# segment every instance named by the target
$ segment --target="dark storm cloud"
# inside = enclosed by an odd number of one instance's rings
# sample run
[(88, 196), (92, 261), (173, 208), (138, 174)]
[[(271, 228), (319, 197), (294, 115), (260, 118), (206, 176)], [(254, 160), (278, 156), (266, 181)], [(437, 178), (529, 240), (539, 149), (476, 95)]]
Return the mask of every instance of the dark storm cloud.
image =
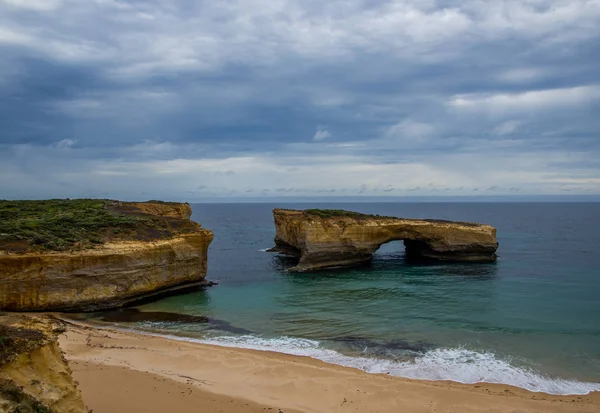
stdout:
[(427, 0), (335, 2), (268, 0), (210, 2), (153, 0), (149, 1), (0, 0), (0, 124), (1, 195), (5, 197), (68, 196), (139, 196), (128, 191), (133, 185), (141, 193), (175, 197), (191, 191), (198, 196), (227, 196), (232, 193), (266, 193), (339, 194), (388, 195), (472, 192), (482, 188), (491, 193), (521, 190), (526, 193), (599, 192), (600, 113), (600, 6), (597, 1), (540, 0), (492, 2)]

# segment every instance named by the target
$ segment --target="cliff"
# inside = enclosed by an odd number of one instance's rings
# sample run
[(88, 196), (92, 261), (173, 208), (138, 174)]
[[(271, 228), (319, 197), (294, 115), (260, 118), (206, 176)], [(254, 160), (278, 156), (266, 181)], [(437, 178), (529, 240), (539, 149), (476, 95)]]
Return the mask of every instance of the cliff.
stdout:
[(192, 212), (191, 206), (187, 203), (170, 203), (158, 201), (150, 201), (146, 202), (137, 202), (119, 203), (121, 209), (126, 209), (132, 212), (138, 212), (163, 217), (176, 218), (186, 220), (190, 219)]
[(407, 258), (467, 262), (495, 262), (497, 246), (496, 229), (488, 225), (436, 220), (422, 220), (375, 216), (337, 210), (310, 210), (302, 211), (275, 209), (273, 212), (276, 229), (275, 246), (271, 251), (293, 256), (299, 259), (298, 265), (289, 270), (294, 271), (307, 271), (338, 267), (349, 267), (369, 263), (373, 254), (381, 245), (394, 240), (404, 240)]
[[(41, 310), (90, 311), (121, 306), (140, 299), (204, 285), (207, 268), (207, 249), (213, 238), (212, 232), (189, 220), (191, 209), (188, 204), (150, 202), (146, 203), (126, 203), (102, 200), (81, 200), (67, 201), (12, 201), (11, 207), (3, 209), (9, 217), (8, 224), (4, 221), (4, 238), (0, 240), (0, 309), (15, 311)], [(24, 202), (21, 210), (12, 206)]]
[(48, 318), (11, 315), (0, 316), (0, 412), (12, 413), (84, 413), (88, 412), (57, 342), (57, 334), (61, 331), (60, 326)]

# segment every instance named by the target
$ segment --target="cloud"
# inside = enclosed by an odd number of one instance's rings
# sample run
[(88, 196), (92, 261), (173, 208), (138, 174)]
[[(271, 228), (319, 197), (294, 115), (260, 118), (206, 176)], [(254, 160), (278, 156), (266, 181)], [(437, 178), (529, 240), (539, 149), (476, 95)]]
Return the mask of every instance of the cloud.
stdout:
[(0, 193), (5, 197), (84, 196), (147, 197), (237, 196), (267, 194), (284, 196), (337, 195), (404, 195), (496, 193), (599, 193), (600, 123), (600, 62), (600, 4), (591, 0), (506, 0), (502, 2), (422, 0), (299, 2), (295, 0), (234, 0), (226, 2), (154, 1), (0, 0), (0, 125), (0, 178)]
[(500, 136), (504, 136), (513, 134), (523, 123), (522, 121), (516, 120), (511, 120), (502, 123), (495, 128), (493, 133)]
[(575, 107), (593, 102), (600, 99), (600, 85), (587, 85), (575, 87), (541, 90), (528, 91), (517, 93), (483, 94), (458, 95), (452, 98), (447, 104), (459, 110), (464, 110), (498, 112), (507, 112), (534, 111)]
[(77, 143), (75, 140), (69, 139), (62, 139), (56, 143), (56, 148), (61, 149), (68, 149), (72, 147)]
[(10, 7), (28, 9), (38, 11), (48, 11), (53, 10), (58, 8), (62, 5), (63, 1), (59, 0), (2, 0), (0, 3), (4, 3)]
[(329, 138), (333, 136), (332, 135), (324, 126), (318, 126), (317, 129), (316, 133), (314, 134), (313, 139), (315, 141), (321, 141)]
[(406, 119), (388, 128), (385, 134), (385, 138), (410, 142), (426, 141), (433, 133), (435, 129), (432, 125), (425, 123), (414, 121), (410, 119)]
[(526, 84), (531, 83), (546, 77), (548, 72), (544, 70), (538, 68), (530, 67), (518, 67), (509, 69), (503, 72), (498, 76), (498, 80), (508, 83), (517, 84)]
[[(426, 163), (415, 155), (398, 160), (393, 156), (379, 156), (341, 155), (327, 152), (318, 154), (287, 152), (280, 152), (270, 155), (238, 156), (223, 158), (180, 158), (160, 160), (150, 159), (128, 160), (118, 157), (111, 159), (86, 158), (85, 150), (74, 146), (68, 152), (56, 147), (41, 147), (24, 146), (3, 151), (0, 173), (15, 179), (0, 181), (1, 193), (20, 193), (28, 187), (34, 187), (39, 197), (58, 196), (91, 196), (101, 188), (107, 188), (114, 198), (137, 199), (142, 193), (157, 194), (170, 199), (190, 199), (184, 195), (190, 191), (201, 191), (203, 196), (216, 197), (230, 196), (233, 191), (240, 194), (271, 193), (281, 196), (295, 195), (306, 196), (337, 193), (374, 196), (445, 193), (452, 195), (479, 191), (494, 194), (506, 193), (508, 188), (531, 194), (559, 193), (567, 187), (580, 192), (600, 190), (600, 179), (597, 175), (597, 165), (591, 155), (583, 152), (566, 154), (546, 153), (541, 157), (535, 152), (513, 155), (508, 159), (501, 153), (490, 155), (483, 159), (472, 158), (469, 154), (435, 154)], [(579, 166), (568, 173), (555, 165), (571, 161)], [(280, 182), (293, 182), (295, 186), (281, 187)], [(16, 162), (5, 162), (10, 157)]]

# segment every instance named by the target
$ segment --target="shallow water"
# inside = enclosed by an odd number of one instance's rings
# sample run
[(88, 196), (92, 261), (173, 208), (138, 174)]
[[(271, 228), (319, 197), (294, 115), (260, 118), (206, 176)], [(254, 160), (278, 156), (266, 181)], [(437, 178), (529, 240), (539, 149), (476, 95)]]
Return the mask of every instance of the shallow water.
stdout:
[[(305, 355), (374, 372), (386, 372), (407, 377), (475, 382), (480, 381), (507, 383), (534, 390), (560, 394), (586, 393), (600, 387), (600, 314), (600, 267), (597, 255), (600, 251), (600, 203), (374, 203), (334, 204), (312, 203), (306, 204), (196, 204), (192, 218), (216, 233), (209, 251), (209, 279), (219, 281), (221, 285), (203, 291), (169, 298), (140, 307), (141, 311), (159, 311), (207, 317), (185, 322), (167, 318), (116, 323), (227, 345), (272, 350)], [(370, 268), (297, 274), (285, 272), (293, 261), (263, 251), (273, 245), (274, 228), (271, 209), (280, 206), (291, 208), (341, 208), (363, 212), (412, 218), (435, 218), (488, 223), (498, 228), (499, 262), (492, 264), (408, 264), (403, 260), (403, 242), (388, 243), (380, 248)]]

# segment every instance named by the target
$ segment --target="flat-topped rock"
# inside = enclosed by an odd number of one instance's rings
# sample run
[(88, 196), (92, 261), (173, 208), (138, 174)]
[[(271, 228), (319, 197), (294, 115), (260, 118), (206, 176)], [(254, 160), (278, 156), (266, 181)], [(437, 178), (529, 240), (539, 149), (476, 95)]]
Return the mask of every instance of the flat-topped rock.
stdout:
[(143, 299), (190, 290), (206, 285), (207, 251), (214, 234), (190, 219), (191, 209), (188, 203), (144, 202), (123, 202), (108, 200), (49, 200), (45, 201), (0, 201), (0, 310), (23, 311), (55, 310), (72, 311), (90, 311), (119, 307)]
[(276, 228), (275, 247), (270, 250), (299, 258), (299, 263), (289, 271), (310, 271), (338, 267), (348, 267), (366, 264), (371, 261), (373, 253), (383, 244), (397, 240), (404, 240), (407, 258), (462, 262), (495, 262), (498, 244), (496, 240), (496, 229), (491, 226), (477, 223), (430, 220), (408, 219), (361, 214), (349, 211), (335, 210), (297, 210), (275, 209), (273, 213)]

